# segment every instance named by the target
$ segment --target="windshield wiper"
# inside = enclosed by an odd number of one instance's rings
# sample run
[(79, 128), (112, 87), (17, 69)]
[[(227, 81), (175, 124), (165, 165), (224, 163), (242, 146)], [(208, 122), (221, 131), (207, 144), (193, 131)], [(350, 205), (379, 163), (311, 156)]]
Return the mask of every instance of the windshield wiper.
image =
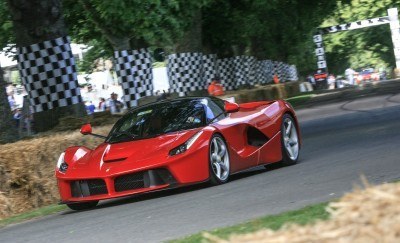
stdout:
[(115, 134), (116, 135), (125, 135), (131, 138), (135, 138), (139, 136), (136, 134), (131, 133), (124, 131), (120, 131), (118, 132), (114, 132), (112, 136), (113, 138)]
[(210, 124), (219, 117), (224, 114), (226, 114), (225, 110), (224, 112), (222, 112), (210, 120), (208, 121), (207, 125)]

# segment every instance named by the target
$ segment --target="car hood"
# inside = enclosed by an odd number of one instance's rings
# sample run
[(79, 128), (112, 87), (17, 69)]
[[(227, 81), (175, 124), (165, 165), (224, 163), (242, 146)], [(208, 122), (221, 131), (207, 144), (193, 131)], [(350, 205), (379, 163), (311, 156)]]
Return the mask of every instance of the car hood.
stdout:
[(80, 168), (93, 169), (97, 168), (98, 169), (113, 164), (119, 164), (119, 162), (140, 164), (138, 162), (166, 159), (170, 150), (187, 141), (192, 136), (202, 128), (197, 129), (193, 129), (169, 134), (165, 134), (157, 137), (110, 144), (111, 143), (104, 143), (88, 153), (74, 163), (73, 168), (77, 169)]

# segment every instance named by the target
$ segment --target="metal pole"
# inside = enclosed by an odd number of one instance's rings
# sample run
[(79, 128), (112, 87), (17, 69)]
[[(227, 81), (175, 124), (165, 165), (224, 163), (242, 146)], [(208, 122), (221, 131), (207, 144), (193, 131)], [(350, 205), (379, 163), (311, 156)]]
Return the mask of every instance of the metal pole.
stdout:
[(394, 49), (394, 53), (396, 62), (396, 68), (399, 69), (400, 67), (400, 26), (398, 18), (398, 12), (397, 8), (392, 8), (387, 10), (390, 22), (390, 27), (392, 36), (392, 40)]

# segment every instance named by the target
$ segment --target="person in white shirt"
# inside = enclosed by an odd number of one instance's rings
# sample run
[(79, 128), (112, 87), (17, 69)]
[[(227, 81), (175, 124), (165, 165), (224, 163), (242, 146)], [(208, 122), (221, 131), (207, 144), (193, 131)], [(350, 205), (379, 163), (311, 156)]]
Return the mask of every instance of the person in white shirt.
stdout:
[(345, 74), (350, 85), (354, 85), (354, 75), (355, 71), (351, 68), (349, 66), (349, 68), (345, 70)]

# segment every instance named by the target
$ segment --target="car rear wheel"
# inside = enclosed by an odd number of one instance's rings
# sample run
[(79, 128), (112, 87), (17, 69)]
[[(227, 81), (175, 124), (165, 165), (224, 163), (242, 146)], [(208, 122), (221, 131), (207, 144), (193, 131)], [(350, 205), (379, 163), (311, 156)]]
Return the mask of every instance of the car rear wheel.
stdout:
[(99, 201), (88, 201), (90, 202), (74, 203), (66, 204), (70, 209), (79, 211), (80, 210), (85, 210), (93, 208), (97, 205)]
[(222, 184), (228, 181), (230, 172), (230, 161), (228, 149), (226, 143), (220, 134), (215, 134), (210, 141), (209, 150), (210, 172), (210, 180), (211, 184), (215, 185)]
[(299, 140), (297, 131), (296, 126), (294, 120), (292, 116), (288, 114), (283, 115), (281, 130), (282, 140), (282, 163), (285, 165), (291, 165), (296, 164), (299, 156)]

